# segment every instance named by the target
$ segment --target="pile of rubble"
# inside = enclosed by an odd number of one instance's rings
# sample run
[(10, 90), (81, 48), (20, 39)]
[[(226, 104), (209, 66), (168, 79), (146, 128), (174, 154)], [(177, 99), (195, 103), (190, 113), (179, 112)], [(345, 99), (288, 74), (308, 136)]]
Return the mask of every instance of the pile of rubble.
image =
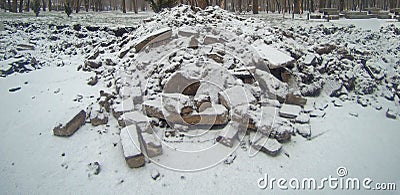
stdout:
[[(183, 5), (163, 12), (147, 20), (136, 30), (105, 46), (101, 44), (95, 45), (80, 69), (97, 73), (88, 81), (88, 85), (104, 85), (97, 102), (87, 109), (85, 120), (95, 126), (108, 123), (109, 117), (113, 116), (121, 127), (120, 136), (125, 158), (129, 167), (139, 167), (158, 156), (169, 155), (164, 147), (176, 147), (180, 144), (195, 139), (190, 133), (199, 130), (211, 130), (212, 138), (205, 141), (212, 145), (221, 144), (229, 148), (240, 146), (246, 149), (250, 147), (274, 156), (279, 154), (282, 149), (282, 144), (297, 134), (309, 139), (312, 135), (310, 117), (324, 117), (328, 101), (318, 102), (307, 100), (306, 96), (317, 96), (338, 97), (333, 100), (334, 105), (339, 107), (353, 95), (362, 106), (372, 104), (369, 99), (363, 100), (367, 94), (373, 94), (377, 88), (385, 93), (385, 97), (393, 101), (400, 91), (398, 81), (389, 78), (400, 78), (398, 71), (387, 73), (374, 59), (366, 60), (370, 53), (354, 46), (331, 43), (312, 43), (315, 39), (293, 29), (284, 31), (252, 18), (244, 19), (216, 7), (209, 7), (204, 10)], [(82, 122), (80, 118), (72, 128), (70, 122), (64, 127), (58, 127), (53, 130), (55, 134), (71, 135)], [(321, 31), (333, 34), (339, 29), (326, 29), (321, 26)], [(293, 44), (308, 45), (302, 49)], [(388, 64), (397, 59), (386, 59)], [(398, 51), (392, 51), (394, 55), (398, 55)], [(69, 131), (64, 134), (58, 131)]]

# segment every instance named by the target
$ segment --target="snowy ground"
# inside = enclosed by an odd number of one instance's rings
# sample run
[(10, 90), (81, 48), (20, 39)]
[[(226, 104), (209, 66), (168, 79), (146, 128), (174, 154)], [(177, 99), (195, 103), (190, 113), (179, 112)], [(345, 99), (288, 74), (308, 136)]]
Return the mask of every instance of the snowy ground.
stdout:
[[(280, 194), (284, 192), (291, 194), (322, 194), (317, 190), (285, 191), (277, 188), (260, 190), (256, 182), (266, 174), (270, 177), (288, 179), (295, 177), (299, 179), (312, 177), (319, 180), (330, 175), (337, 177), (337, 167), (345, 167), (348, 171), (348, 176), (362, 179), (368, 177), (375, 182), (397, 183), (397, 190), (400, 186), (399, 172), (400, 154), (397, 150), (399, 146), (400, 121), (388, 118), (384, 115), (388, 107), (399, 111), (398, 99), (391, 101), (378, 97), (382, 109), (378, 111), (372, 107), (364, 107), (347, 100), (342, 107), (338, 108), (329, 103), (326, 117), (311, 120), (313, 135), (321, 135), (309, 141), (300, 136), (293, 136), (291, 142), (284, 144), (287, 155), (282, 154), (274, 158), (262, 153), (250, 158), (247, 153), (240, 148), (236, 151), (236, 159), (229, 165), (223, 163), (204, 171), (191, 173), (175, 172), (150, 163), (140, 169), (129, 169), (126, 165), (120, 145), (118, 123), (112, 119), (107, 126), (94, 127), (86, 124), (70, 138), (61, 138), (52, 135), (52, 129), (58, 123), (68, 121), (79, 109), (84, 109), (96, 98), (102, 86), (92, 86), (86, 85), (88, 78), (94, 74), (75, 70), (83, 63), (83, 54), (79, 54), (72, 58), (67, 55), (55, 60), (64, 62), (64, 66), (47, 63), (41, 69), (22, 74), (16, 73), (0, 79), (1, 100), (0, 107), (3, 108), (0, 123), (3, 128), (0, 138), (0, 191), (8, 194), (41, 193), (49, 194), (53, 193), (110, 194), (120, 193), (124, 194), (141, 193), (149, 194), (190, 193), (198, 194), (223, 192), (237, 194), (249, 193), (262, 194), (269, 193)], [(80, 23), (101, 26), (108, 26), (108, 22), (113, 21), (111, 27), (126, 26), (133, 26), (139, 23), (137, 19), (152, 14), (144, 13), (138, 17), (132, 14), (124, 15), (109, 13), (102, 15), (92, 13), (88, 15), (83, 14), (73, 15), (71, 24)], [(377, 25), (395, 24), (398, 28), (399, 23), (389, 20), (379, 20), (372, 19), (363, 21), (343, 20), (331, 22), (346, 25), (350, 24), (374, 31), (379, 29)], [(263, 16), (266, 21), (270, 21), (276, 25), (282, 24), (288, 27), (301, 25), (310, 26), (328, 23), (320, 21), (280, 20), (281, 15)], [(376, 190), (328, 190), (326, 185), (324, 193), (377, 194)], [(30, 17), (26, 18), (16, 14), (1, 13), (1, 21), (9, 21), (18, 18), (23, 21), (31, 22), (36, 18)], [(54, 21), (66, 20), (64, 14), (51, 13), (49, 17), (43, 16), (36, 22), (45, 24), (49, 18)], [(101, 172), (95, 176), (87, 164), (99, 161), (101, 165)], [(157, 171), (162, 175), (159, 179), (153, 181), (151, 174)], [(12, 87), (22, 87), (17, 92), (8, 92)], [(396, 191), (379, 191), (385, 194), (400, 193)], [(359, 117), (354, 117), (349, 113), (357, 113)], [(42, 45), (38, 50), (49, 49)], [(47, 62), (54, 61), (51, 57)]]

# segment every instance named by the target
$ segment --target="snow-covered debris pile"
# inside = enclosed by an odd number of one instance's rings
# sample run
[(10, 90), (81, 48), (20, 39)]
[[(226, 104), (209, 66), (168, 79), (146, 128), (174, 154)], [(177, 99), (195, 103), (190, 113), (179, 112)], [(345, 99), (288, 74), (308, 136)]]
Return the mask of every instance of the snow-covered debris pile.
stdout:
[[(366, 106), (373, 104), (378, 94), (392, 101), (399, 95), (399, 36), (393, 26), (383, 27), (379, 33), (360, 31), (352, 26), (344, 27), (327, 27), (323, 25), (311, 26), (308, 31), (300, 27), (293, 27), (289, 29), (273, 26), (252, 18), (242, 18), (227, 12), (217, 7), (209, 7), (204, 10), (183, 5), (162, 12), (147, 20), (134, 31), (106, 44), (98, 44), (86, 56), (82, 70), (95, 72), (96, 76), (92, 78), (88, 84), (105, 86), (98, 99), (99, 107), (88, 113), (96, 115), (90, 119), (105, 118), (104, 113), (108, 112), (116, 118), (124, 132), (131, 132), (120, 135), (129, 167), (138, 167), (143, 165), (143, 154), (150, 159), (171, 168), (198, 169), (202, 167), (181, 167), (196, 159), (186, 156), (184, 162), (174, 162), (166, 158), (179, 150), (223, 145), (234, 148), (241, 143), (251, 144), (243, 148), (251, 147), (271, 155), (277, 155), (283, 146), (281, 143), (289, 141), (293, 135), (298, 134), (306, 138), (312, 138), (312, 129), (309, 118), (325, 118), (328, 101), (324, 102), (308, 101), (307, 96), (322, 96), (333, 99), (335, 107), (341, 107), (344, 101), (354, 101)], [(230, 154), (230, 150), (217, 156), (223, 158)], [(126, 153), (135, 145), (137, 147), (131, 155)]]

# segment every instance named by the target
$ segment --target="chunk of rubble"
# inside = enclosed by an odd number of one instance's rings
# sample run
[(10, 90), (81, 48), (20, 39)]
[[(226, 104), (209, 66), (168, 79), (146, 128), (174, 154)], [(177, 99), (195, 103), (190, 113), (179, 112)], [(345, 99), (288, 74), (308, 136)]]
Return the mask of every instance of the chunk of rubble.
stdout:
[(106, 113), (95, 110), (92, 110), (90, 114), (90, 122), (93, 126), (97, 126), (107, 124), (108, 122), (108, 117)]
[(234, 141), (237, 137), (239, 129), (239, 124), (235, 123), (236, 122), (232, 122), (228, 124), (221, 130), (221, 131), (217, 138), (216, 137), (216, 141), (224, 145), (229, 147), (233, 147)]
[(118, 122), (121, 127), (123, 127), (131, 125), (136, 124), (138, 128), (141, 132), (147, 132), (151, 133), (152, 131), (151, 125), (150, 122), (150, 118), (149, 118), (141, 112), (139, 111), (134, 111), (132, 112), (127, 112), (121, 115), (119, 119), (118, 117)]
[(200, 85), (200, 83), (198, 79), (185, 72), (179, 71), (172, 74), (172, 75), (168, 80), (164, 86), (163, 91), (165, 93), (181, 93), (187, 95), (195, 95)]
[(272, 75), (271, 73), (257, 69), (254, 74), (255, 78), (258, 82), (261, 89), (267, 96), (270, 99), (278, 99), (281, 103), (285, 100), (288, 93), (288, 84), (284, 83)]
[(272, 156), (275, 156), (279, 154), (282, 148), (282, 144), (280, 143), (275, 139), (267, 137), (262, 137), (262, 138), (258, 140), (254, 143), (253, 142), (252, 147), (256, 150), (260, 151)]
[(57, 136), (68, 137), (72, 135), (85, 123), (86, 117), (86, 112), (83, 110), (81, 110), (78, 114), (73, 117), (65, 126), (62, 126), (61, 124), (53, 129), (53, 134)]
[(391, 109), (387, 109), (386, 113), (386, 117), (392, 119), (396, 119), (397, 117), (396, 113), (392, 110)]
[(225, 106), (227, 109), (231, 109), (238, 106), (243, 105), (250, 104), (254, 104), (258, 101), (256, 99), (248, 89), (240, 86), (235, 86), (231, 88), (230, 88), (218, 93), (219, 100), (221, 104)]
[(327, 95), (331, 97), (337, 97), (342, 88), (342, 84), (339, 81), (331, 79), (327, 79), (325, 82), (323, 89), (323, 92)]
[(139, 135), (141, 146), (142, 146), (147, 157), (151, 158), (154, 157), (161, 155), (163, 153), (161, 141), (157, 138), (156, 138), (154, 134), (152, 134), (145, 132), (141, 131), (140, 133), (139, 131)]
[(126, 162), (130, 168), (137, 168), (145, 165), (145, 158), (140, 148), (140, 145), (139, 138), (137, 130), (136, 125), (129, 125), (129, 126), (122, 128), (120, 134), (121, 143), (123, 151), (123, 152)]
[(141, 89), (140, 87), (133, 87), (131, 91), (131, 96), (133, 100), (133, 103), (136, 104), (140, 104), (144, 101), (143, 100)]
[(307, 54), (304, 59), (303, 62), (305, 65), (316, 65), (317, 61), (317, 56), (314, 54)]
[(134, 46), (136, 53), (140, 52), (142, 49), (148, 45), (149, 45), (162, 41), (169, 39), (172, 35), (172, 29), (170, 28), (162, 28), (148, 35), (143, 37), (137, 41), (136, 45)]
[(165, 109), (169, 112), (174, 113), (181, 115), (189, 115), (193, 110), (193, 105), (191, 100), (190, 97), (179, 93), (164, 93), (161, 95), (162, 99), (162, 104)]
[(161, 98), (157, 97), (156, 99), (152, 100), (148, 100), (143, 102), (142, 107), (143, 112), (148, 116), (157, 118), (161, 119), (165, 119), (163, 112), (163, 108)]
[(173, 122), (176, 123), (187, 123), (193, 125), (224, 125), (228, 123), (229, 119), (229, 114), (227, 109), (223, 106), (219, 104), (213, 104), (211, 107), (207, 108), (201, 112), (193, 112), (192, 114), (188, 115), (182, 117), (184, 121), (176, 120), (172, 120), (171, 121), (169, 117), (166, 117), (167, 121)]
[(301, 107), (296, 105), (284, 104), (283, 104), (281, 108), (280, 107), (279, 115), (286, 118), (295, 118), (299, 115), (301, 111)]
[(317, 117), (321, 118), (325, 116), (326, 114), (326, 112), (318, 109), (317, 110), (313, 110), (310, 114), (310, 117), (316, 118)]
[(337, 48), (336, 47), (335, 45), (327, 44), (322, 44), (317, 46), (313, 49), (320, 55), (324, 54), (328, 54), (330, 53)]
[(284, 67), (293, 64), (296, 60), (289, 55), (275, 48), (270, 45), (265, 44), (263, 40), (259, 39), (259, 40), (255, 41), (252, 45), (258, 53), (260, 57), (266, 61), (268, 65), (268, 67), (258, 67), (262, 70), (269, 69), (274, 69)]
[(194, 98), (194, 104), (197, 112), (201, 112), (208, 108), (212, 106), (211, 99), (209, 95), (199, 95)]
[(303, 96), (297, 95), (292, 94), (294, 93), (290, 93), (286, 95), (286, 98), (285, 103), (287, 104), (291, 104), (296, 105), (303, 106), (307, 104), (307, 99), (302, 97)]
[(186, 28), (179, 28), (178, 33), (178, 35), (186, 37), (197, 36), (199, 35), (199, 31), (198, 33), (194, 28), (188, 27), (184, 27)]
[(284, 122), (275, 122), (272, 128), (272, 130), (270, 136), (271, 137), (276, 139), (277, 141), (282, 142), (286, 142), (290, 140), (292, 135), (294, 134), (294, 128), (290, 123)]
[(127, 98), (129, 99), (122, 100), (122, 102), (114, 104), (112, 108), (112, 112), (113, 116), (117, 119), (124, 113), (126, 112), (130, 112), (134, 110), (135, 109), (134, 106), (133, 102), (131, 98)]
[(199, 42), (195, 37), (191, 37), (190, 42), (189, 40), (188, 48), (195, 49), (197, 49), (199, 46)]
[(307, 124), (297, 124), (296, 127), (296, 132), (305, 138), (309, 138), (311, 135), (311, 125)]
[(295, 122), (301, 124), (305, 124), (310, 122), (310, 116), (308, 114), (302, 113), (295, 118)]
[(203, 43), (204, 45), (208, 45), (217, 43), (221, 43), (225, 41), (224, 40), (217, 36), (212, 35), (208, 35), (204, 37)]

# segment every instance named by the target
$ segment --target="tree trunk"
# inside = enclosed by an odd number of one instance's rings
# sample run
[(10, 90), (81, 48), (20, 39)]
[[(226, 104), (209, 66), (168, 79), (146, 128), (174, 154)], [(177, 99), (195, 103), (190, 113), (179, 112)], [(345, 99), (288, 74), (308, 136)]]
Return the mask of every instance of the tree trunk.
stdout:
[(16, 13), (17, 11), (17, 0), (13, 0), (12, 5), (12, 7), (11, 11)]
[(242, 0), (238, 0), (237, 4), (238, 6), (238, 12), (241, 13), (242, 13)]
[(137, 0), (132, 0), (134, 12), (136, 14), (138, 14), (138, 5)]
[(77, 14), (80, 10), (80, 0), (76, 0), (76, 12)]
[(48, 7), (49, 11), (52, 11), (52, 0), (49, 0), (48, 3)]
[(88, 12), (89, 8), (89, 0), (84, 0), (84, 4), (86, 12)]
[(42, 0), (42, 7), (43, 11), (46, 11), (46, 1), (44, 0)]
[[(20, 0), (19, 7), (19, 12), (22, 13), (23, 11), (23, 0)], [(15, 0), (15, 1), (16, 1), (17, 0)]]
[(294, 0), (293, 4), (294, 2), (294, 13), (296, 14), (300, 14), (300, 0)]
[(253, 14), (258, 14), (258, 0), (253, 0), (252, 8)]
[(126, 13), (126, 9), (125, 0), (122, 0), (122, 9), (123, 13)]
[(29, 12), (30, 10), (30, 0), (27, 0), (26, 7), (26, 12)]

